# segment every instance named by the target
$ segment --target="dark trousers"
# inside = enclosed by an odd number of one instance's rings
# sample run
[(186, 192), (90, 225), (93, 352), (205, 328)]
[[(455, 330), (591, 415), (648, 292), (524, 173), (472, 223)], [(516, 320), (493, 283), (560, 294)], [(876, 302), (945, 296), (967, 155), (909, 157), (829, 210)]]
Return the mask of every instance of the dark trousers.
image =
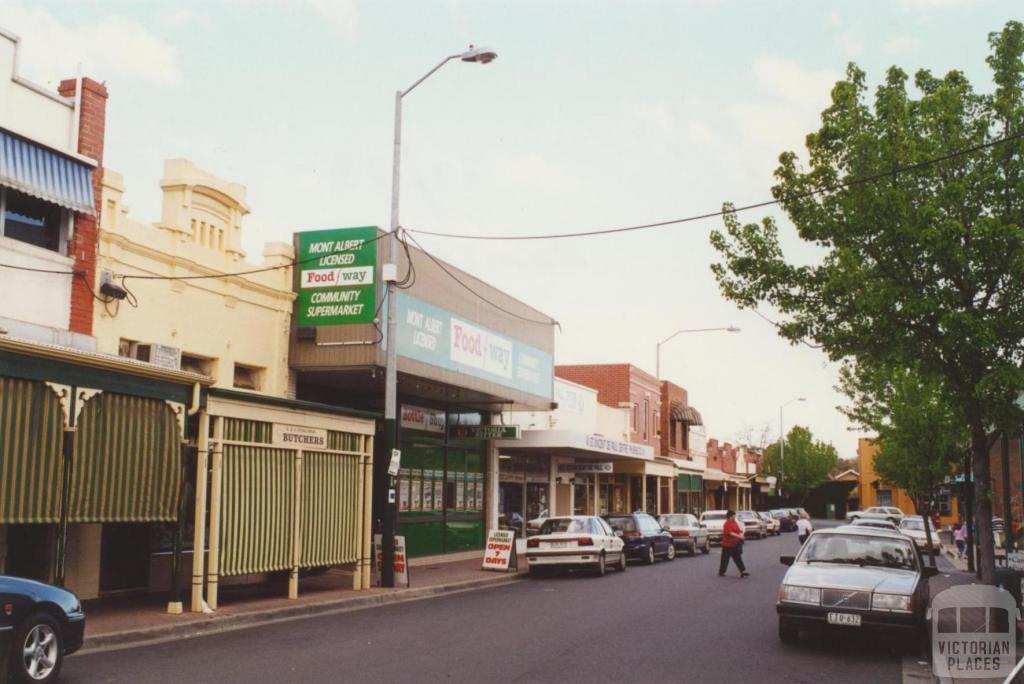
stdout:
[(728, 547), (722, 546), (719, 573), (720, 575), (725, 573), (728, 567), (729, 561), (731, 558), (741, 573), (746, 571), (742, 558), (742, 546), (738, 545), (733, 547)]
[(809, 534), (801, 534), (797, 536), (802, 546), (805, 543), (809, 536)]

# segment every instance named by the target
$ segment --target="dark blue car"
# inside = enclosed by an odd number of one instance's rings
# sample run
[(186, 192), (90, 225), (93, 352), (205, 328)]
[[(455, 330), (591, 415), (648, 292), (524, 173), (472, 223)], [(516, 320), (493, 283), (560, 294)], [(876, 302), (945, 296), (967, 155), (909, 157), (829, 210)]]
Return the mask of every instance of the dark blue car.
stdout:
[(82, 646), (85, 626), (85, 615), (77, 596), (72, 592), (50, 585), (31, 580), (0, 575), (0, 659), (6, 657), (9, 674), (14, 681), (38, 684), (49, 684), (57, 679), (65, 656), (74, 652)]
[(602, 516), (612, 528), (616, 536), (622, 537), (626, 557), (641, 560), (648, 564), (653, 564), (658, 556), (670, 561), (675, 558), (676, 552), (673, 538), (670, 532), (662, 528), (655, 518), (645, 512), (633, 513), (607, 513)]

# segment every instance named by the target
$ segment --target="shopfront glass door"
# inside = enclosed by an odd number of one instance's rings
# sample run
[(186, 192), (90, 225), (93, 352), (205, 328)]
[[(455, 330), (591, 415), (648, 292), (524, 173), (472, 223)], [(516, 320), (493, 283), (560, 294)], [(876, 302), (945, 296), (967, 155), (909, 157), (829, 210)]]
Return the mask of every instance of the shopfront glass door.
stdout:
[(594, 506), (593, 483), (589, 476), (584, 476), (576, 475), (574, 485), (574, 515), (593, 515), (595, 511)]

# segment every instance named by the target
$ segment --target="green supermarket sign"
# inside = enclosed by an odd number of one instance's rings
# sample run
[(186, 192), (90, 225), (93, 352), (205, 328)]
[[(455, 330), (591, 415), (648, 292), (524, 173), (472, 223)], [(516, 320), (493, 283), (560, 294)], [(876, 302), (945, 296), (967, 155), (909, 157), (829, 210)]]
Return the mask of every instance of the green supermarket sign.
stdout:
[(302, 232), (298, 234), (298, 265), (297, 325), (301, 327), (373, 323), (376, 307), (376, 248), (377, 228), (373, 226)]

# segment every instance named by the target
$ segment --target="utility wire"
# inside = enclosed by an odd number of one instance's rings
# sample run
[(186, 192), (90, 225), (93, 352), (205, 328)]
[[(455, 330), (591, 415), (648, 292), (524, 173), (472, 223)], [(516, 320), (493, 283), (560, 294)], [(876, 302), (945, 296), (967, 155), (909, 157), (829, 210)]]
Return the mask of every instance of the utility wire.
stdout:
[(603, 235), (636, 231), (692, 222), (775, 205), (785, 202), (803, 199), (820, 194), (869, 183), (906, 172), (915, 170), (1024, 138), (1024, 131), (988, 142), (954, 151), (950, 153), (886, 171), (813, 189), (781, 198), (680, 218), (645, 224), (577, 232), (527, 235), (492, 235), (448, 233), (409, 228), (409, 232), (456, 239), (498, 241), (521, 241), (562, 239)]
[(509, 310), (485, 297), (459, 278), (439, 260), (429, 252), (416, 240), (415, 236), (409, 235), (409, 237), (417, 247), (451, 278), (465, 289), (481, 300), (488, 304), (494, 308), (513, 317), (527, 322), (544, 325), (552, 325), (557, 326), (561, 331), (561, 326), (559, 322), (553, 319), (547, 320), (540, 320), (524, 316)]
[(76, 276), (85, 274), (81, 271), (53, 270), (54, 269), (43, 269), (16, 265), (12, 264), (0, 263), (0, 268), (6, 268), (16, 270), (31, 272), (51, 274), (69, 275)]

